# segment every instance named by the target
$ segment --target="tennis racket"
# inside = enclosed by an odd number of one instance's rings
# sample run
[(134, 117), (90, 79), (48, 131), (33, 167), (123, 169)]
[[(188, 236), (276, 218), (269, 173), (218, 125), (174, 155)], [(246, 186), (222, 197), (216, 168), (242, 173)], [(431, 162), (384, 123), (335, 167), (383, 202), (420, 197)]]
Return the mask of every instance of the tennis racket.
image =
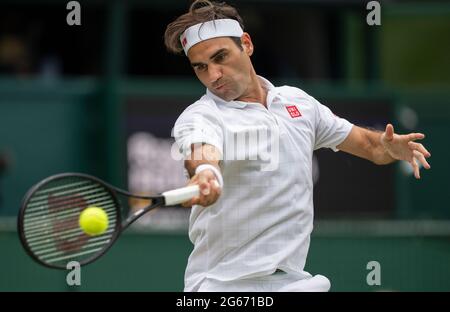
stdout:
[[(116, 188), (93, 176), (77, 173), (62, 173), (46, 178), (31, 188), (25, 196), (18, 217), (18, 230), (21, 242), (27, 252), (34, 260), (43, 265), (51, 268), (66, 269), (67, 262), (76, 261), (83, 265), (93, 262), (105, 253), (114, 243), (122, 232), (143, 215), (153, 209), (163, 206), (174, 206), (190, 199), (199, 194), (199, 186), (195, 185), (169, 191), (156, 196), (138, 196)], [(108, 228), (102, 234), (94, 236), (87, 235), (79, 226), (80, 213), (89, 206), (95, 206), (103, 209), (108, 216)], [(150, 200), (150, 204), (132, 214), (122, 222), (122, 207), (118, 194), (131, 198)]]

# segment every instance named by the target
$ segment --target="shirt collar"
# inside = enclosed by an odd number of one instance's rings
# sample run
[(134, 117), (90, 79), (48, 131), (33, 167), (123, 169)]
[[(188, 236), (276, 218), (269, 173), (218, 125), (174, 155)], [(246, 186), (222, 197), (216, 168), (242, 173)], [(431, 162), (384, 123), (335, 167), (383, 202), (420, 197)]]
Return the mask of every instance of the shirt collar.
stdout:
[[(216, 103), (224, 104), (230, 107), (239, 108), (243, 108), (247, 106), (250, 102), (236, 101), (226, 101), (222, 99), (213, 93), (208, 89), (207, 89), (206, 93), (208, 97), (212, 98)], [(271, 103), (276, 94), (275, 91), (276, 91), (276, 87), (268, 80), (261, 76), (257, 76), (261, 83), (263, 87), (267, 90), (268, 90), (267, 99), (268, 107)]]

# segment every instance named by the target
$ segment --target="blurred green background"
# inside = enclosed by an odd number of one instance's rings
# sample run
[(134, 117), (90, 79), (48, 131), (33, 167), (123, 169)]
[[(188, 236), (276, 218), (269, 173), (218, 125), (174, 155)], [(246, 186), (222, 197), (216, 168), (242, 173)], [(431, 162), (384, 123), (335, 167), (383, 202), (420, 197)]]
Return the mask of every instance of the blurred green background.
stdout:
[[(126, 140), (131, 131), (127, 114), (134, 99), (150, 103), (180, 102), (185, 106), (203, 94), (204, 89), (196, 80), (184, 58), (168, 55), (164, 50), (162, 38), (165, 25), (187, 9), (190, 1), (80, 1), (82, 9), (82, 26), (66, 26), (66, 1), (5, 1), (0, 5), (0, 291), (182, 291), (185, 264), (192, 246), (187, 236), (187, 228), (165, 231), (134, 229), (124, 235), (102, 259), (82, 269), (82, 286), (68, 287), (65, 281), (66, 272), (49, 270), (34, 263), (24, 252), (17, 236), (15, 222), (22, 198), (30, 186), (49, 175), (61, 172), (78, 171), (95, 175), (119, 187), (128, 188)], [(374, 178), (366, 174), (363, 180), (346, 181), (342, 196), (354, 206), (361, 206), (365, 214), (338, 205), (317, 212), (318, 205), (329, 206), (320, 192), (315, 194), (317, 218), (306, 268), (309, 272), (324, 274), (332, 280), (332, 291), (450, 291), (450, 162), (449, 134), (450, 129), (450, 4), (446, 2), (381, 1), (381, 26), (367, 26), (366, 21), (366, 1), (274, 1), (229, 1), (239, 8), (256, 46), (255, 65), (257, 72), (279, 84), (296, 85), (339, 111), (339, 103), (355, 103), (349, 116), (369, 115), (383, 104), (387, 109), (380, 120), (392, 122), (399, 132), (424, 132), (427, 136), (425, 144), (432, 154), (430, 171), (422, 173), (422, 180), (416, 181), (400, 162), (385, 169), (386, 175)], [(373, 259), (381, 264), (381, 286), (368, 286), (366, 264)], [(375, 198), (358, 199), (351, 189), (361, 187), (376, 194), (378, 209), (364, 210)], [(176, 104), (174, 116), (183, 108)], [(147, 114), (153, 113), (150, 106), (145, 108)]]

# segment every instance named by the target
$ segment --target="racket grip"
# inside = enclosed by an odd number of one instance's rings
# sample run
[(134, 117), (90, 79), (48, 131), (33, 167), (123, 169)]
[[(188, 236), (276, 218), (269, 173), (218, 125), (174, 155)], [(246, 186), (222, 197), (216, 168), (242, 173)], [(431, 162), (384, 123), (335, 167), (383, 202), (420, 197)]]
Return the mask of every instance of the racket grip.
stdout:
[(199, 186), (197, 185), (194, 185), (190, 186), (168, 191), (161, 194), (164, 196), (165, 201), (165, 205), (172, 205), (179, 204), (199, 195)]

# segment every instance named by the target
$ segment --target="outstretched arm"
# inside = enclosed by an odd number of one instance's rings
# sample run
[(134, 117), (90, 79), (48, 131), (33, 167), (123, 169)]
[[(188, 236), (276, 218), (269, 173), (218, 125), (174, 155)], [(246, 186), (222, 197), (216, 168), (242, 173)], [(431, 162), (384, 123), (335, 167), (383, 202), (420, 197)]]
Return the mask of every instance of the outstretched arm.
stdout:
[(416, 178), (420, 180), (420, 174), (418, 160), (426, 170), (431, 168), (426, 159), (432, 156), (423, 145), (413, 141), (424, 139), (425, 135), (421, 133), (412, 133), (404, 135), (395, 134), (393, 126), (389, 123), (386, 127), (385, 132), (379, 132), (362, 128), (357, 126), (353, 126), (352, 130), (346, 139), (341, 144), (337, 146), (338, 149), (356, 156), (367, 159), (379, 165), (388, 164), (398, 160), (407, 161), (412, 167)]

